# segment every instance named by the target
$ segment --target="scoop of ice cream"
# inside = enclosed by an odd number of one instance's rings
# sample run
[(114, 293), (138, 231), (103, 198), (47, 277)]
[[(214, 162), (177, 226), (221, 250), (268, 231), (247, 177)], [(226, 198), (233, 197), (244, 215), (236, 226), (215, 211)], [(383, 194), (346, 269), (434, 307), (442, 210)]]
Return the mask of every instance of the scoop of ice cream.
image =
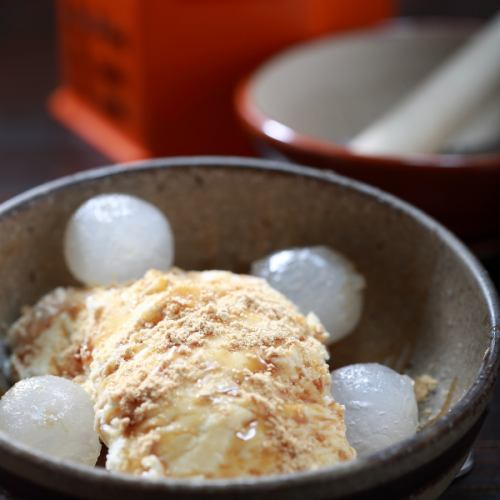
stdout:
[(81, 205), (72, 216), (67, 225), (64, 243), (64, 251), (67, 264), (74, 276), (87, 285), (106, 285), (124, 282), (142, 277), (149, 268), (168, 270), (173, 262), (174, 250), (173, 235), (168, 220), (160, 210), (148, 202), (132, 196), (123, 194), (105, 194), (91, 198)]
[(252, 268), (252, 274), (266, 279), (271, 286), (285, 295), (305, 314), (312, 312), (317, 316), (329, 334), (328, 343), (334, 342), (346, 336), (355, 328), (361, 316), (363, 301), (364, 278), (356, 271), (353, 265), (345, 256), (325, 246), (296, 248), (279, 251), (253, 263)]
[(94, 428), (94, 411), (91, 399), (81, 386), (67, 379), (50, 375), (30, 378), (18, 382), (6, 392), (0, 401), (0, 430), (16, 440), (28, 446), (53, 457), (61, 458), (88, 465), (95, 465), (100, 453), (101, 447), (98, 436)]
[[(95, 289), (80, 297), (84, 305), (71, 325), (77, 330), (68, 332), (83, 366), (78, 378), (93, 399), (96, 412), (96, 427), (109, 450), (106, 465), (108, 469), (149, 476), (194, 477), (215, 478), (283, 473), (313, 469), (351, 459), (356, 454), (346, 439), (342, 407), (331, 398), (326, 348), (319, 340), (325, 335), (323, 327), (300, 314), (294, 305), (260, 279), (221, 271), (185, 272), (174, 270), (168, 273), (149, 271), (143, 279), (128, 285)], [(35, 306), (24, 319), (25, 327), (36, 324)], [(36, 349), (28, 359), (31, 364), (36, 362)], [(53, 364), (55, 371), (65, 370), (61, 364)], [(13, 358), (17, 351), (13, 342)]]
[(82, 373), (84, 364), (81, 359), (88, 355), (83, 339), (83, 329), (79, 327), (87, 312), (86, 299), (90, 292), (86, 290), (59, 287), (47, 294), (32, 307), (24, 307), (22, 316), (7, 331), (7, 340), (8, 344), (16, 347), (10, 359), (11, 379), (15, 380), (44, 375), (48, 373), (69, 378), (77, 377)]
[(335, 401), (345, 406), (345, 417), (348, 439), (360, 456), (378, 451), (399, 441), (414, 435), (417, 429), (418, 421), (418, 410), (414, 392), (412, 379), (405, 375), (401, 375), (386, 366), (375, 363), (355, 364), (335, 370), (332, 374), (332, 393)]

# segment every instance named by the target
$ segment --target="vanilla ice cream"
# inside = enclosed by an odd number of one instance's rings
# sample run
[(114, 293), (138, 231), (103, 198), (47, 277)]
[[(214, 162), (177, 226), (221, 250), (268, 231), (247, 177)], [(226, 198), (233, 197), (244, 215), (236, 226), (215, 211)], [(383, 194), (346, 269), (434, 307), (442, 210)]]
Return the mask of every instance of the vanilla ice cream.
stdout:
[(109, 448), (106, 465), (107, 469), (149, 476), (220, 478), (274, 474), (315, 469), (354, 458), (355, 452), (345, 438), (344, 409), (332, 400), (326, 350), (320, 340), (327, 335), (318, 321), (308, 320), (285, 298), (260, 279), (221, 271), (185, 272), (176, 270), (166, 273), (151, 271), (142, 279), (124, 286), (83, 290), (57, 289), (24, 314), (11, 328), (9, 334), (14, 372), (19, 378), (46, 373), (73, 378), (82, 384), (95, 402), (96, 426), (102, 440)]

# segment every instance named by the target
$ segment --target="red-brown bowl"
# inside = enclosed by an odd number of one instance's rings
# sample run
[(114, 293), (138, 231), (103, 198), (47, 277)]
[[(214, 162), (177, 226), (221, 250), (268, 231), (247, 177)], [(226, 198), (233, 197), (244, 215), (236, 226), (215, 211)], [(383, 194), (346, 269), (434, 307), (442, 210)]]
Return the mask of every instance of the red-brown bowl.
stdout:
[(413, 203), (434, 216), (469, 242), (500, 244), (500, 152), (477, 154), (441, 154), (387, 157), (358, 154), (347, 148), (346, 142), (402, 98), (413, 86), (457, 48), (474, 31), (475, 23), (453, 22), (394, 23), (369, 31), (327, 38), (297, 46), (271, 59), (239, 85), (236, 95), (236, 110), (243, 125), (263, 155), (334, 170), (339, 173), (382, 188)]

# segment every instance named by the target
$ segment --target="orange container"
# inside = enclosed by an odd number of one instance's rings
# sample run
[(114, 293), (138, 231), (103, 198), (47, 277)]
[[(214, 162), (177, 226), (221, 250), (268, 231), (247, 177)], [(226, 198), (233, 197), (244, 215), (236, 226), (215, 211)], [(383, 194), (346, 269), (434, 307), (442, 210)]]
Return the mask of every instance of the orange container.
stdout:
[(293, 43), (329, 32), (366, 26), (391, 16), (394, 9), (392, 0), (244, 0), (58, 0), (62, 84), (49, 99), (49, 106), (54, 116), (114, 160), (123, 161), (163, 155), (202, 154), (249, 154), (251, 149), (237, 123), (232, 107), (232, 94), (237, 81), (271, 54)]

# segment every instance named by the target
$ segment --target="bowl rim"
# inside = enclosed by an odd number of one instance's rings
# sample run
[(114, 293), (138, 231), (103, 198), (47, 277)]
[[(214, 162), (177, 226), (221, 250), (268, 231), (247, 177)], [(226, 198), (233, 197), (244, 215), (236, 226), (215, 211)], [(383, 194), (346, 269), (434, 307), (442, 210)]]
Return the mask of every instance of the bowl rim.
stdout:
[[(441, 154), (377, 155), (358, 153), (345, 146), (301, 132), (269, 115), (252, 99), (253, 89), (260, 76), (270, 71), (275, 67), (285, 64), (297, 55), (311, 54), (316, 48), (322, 48), (340, 41), (346, 40), (366, 31), (359, 31), (335, 34), (299, 43), (272, 56), (241, 80), (236, 87), (233, 98), (234, 106), (239, 121), (250, 134), (259, 138), (292, 155), (306, 154), (326, 160), (339, 159), (362, 162), (370, 169), (382, 165), (389, 169), (417, 168), (421, 170), (472, 170), (484, 173), (500, 169), (500, 153), (470, 154), (466, 155), (457, 153)], [(478, 26), (477, 19), (434, 18), (409, 21), (405, 18), (378, 24), (368, 31), (374, 33), (392, 28), (406, 34), (422, 26), (442, 26), (448, 30), (468, 26)]]
[(58, 191), (78, 185), (116, 176), (131, 175), (146, 171), (151, 173), (173, 168), (188, 169), (208, 168), (229, 171), (236, 169), (302, 177), (316, 181), (334, 184), (370, 198), (412, 218), (439, 237), (463, 262), (477, 283), (487, 306), (490, 326), (489, 343), (474, 382), (460, 400), (451, 407), (450, 411), (433, 425), (425, 428), (413, 437), (400, 442), (377, 453), (359, 458), (355, 461), (303, 472), (265, 476), (256, 478), (248, 477), (225, 479), (181, 479), (165, 478), (153, 479), (116, 472), (110, 473), (105, 469), (81, 465), (48, 457), (21, 444), (14, 444), (0, 432), (0, 449), (3, 455), (10, 455), (16, 460), (26, 462), (47, 473), (65, 475), (73, 480), (91, 480), (103, 486), (119, 485), (140, 488), (145, 492), (160, 489), (164, 491), (183, 493), (215, 493), (229, 490), (233, 491), (275, 489), (285, 485), (289, 487), (327, 481), (338, 481), (366, 470), (387, 469), (392, 465), (415, 453), (424, 451), (429, 445), (440, 441), (450, 428), (458, 427), (475, 414), (474, 408), (485, 406), (484, 389), (493, 387), (500, 359), (500, 311), (495, 289), (487, 273), (478, 261), (458, 238), (440, 224), (417, 208), (402, 200), (377, 188), (339, 175), (332, 172), (281, 162), (251, 158), (224, 156), (187, 156), (129, 162), (90, 170), (63, 177), (40, 185), (22, 193), (0, 204), (0, 219), (30, 206), (37, 200)]

